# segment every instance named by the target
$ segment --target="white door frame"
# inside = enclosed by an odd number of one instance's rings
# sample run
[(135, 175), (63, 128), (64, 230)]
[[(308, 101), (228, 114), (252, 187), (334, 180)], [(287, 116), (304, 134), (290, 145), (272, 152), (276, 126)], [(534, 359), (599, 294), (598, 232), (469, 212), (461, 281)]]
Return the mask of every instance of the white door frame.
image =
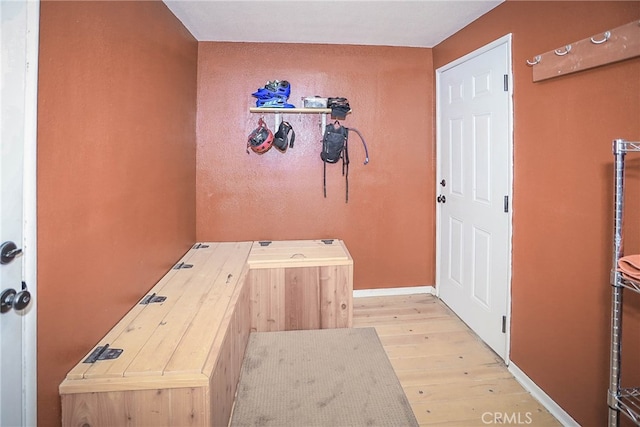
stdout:
[[(505, 361), (508, 365), (510, 361), (510, 330), (511, 306), (512, 248), (513, 197), (513, 84), (512, 41), (512, 34), (508, 34), (472, 52), (441, 67), (436, 70), (436, 177), (441, 176), (441, 130), (440, 126), (441, 112), (440, 100), (441, 90), (441, 74), (454, 67), (486, 52), (500, 45), (507, 44), (508, 60), (511, 78), (509, 80), (508, 95), (509, 109), (508, 129), (509, 139), (509, 193), (509, 226), (508, 251), (510, 255), (507, 268), (508, 280), (507, 310), (506, 343)], [(440, 209), (436, 209), (436, 295), (439, 296), (441, 277), (440, 265), (441, 259), (441, 241), (439, 232), (441, 225)], [(436, 179), (436, 195), (441, 190)]]
[(27, 44), (26, 51), (27, 64), (25, 92), (25, 136), (24, 159), (24, 209), (23, 213), (24, 229), (23, 233), (25, 253), (23, 264), (24, 271), (23, 276), (33, 297), (31, 314), (26, 318), (24, 326), (24, 347), (25, 363), (23, 375), (25, 388), (24, 397), (25, 406), (24, 419), (27, 426), (37, 426), (37, 308), (38, 304), (37, 279), (37, 115), (38, 77), (40, 0), (27, 0)]
[[(24, 34), (13, 35), (9, 37), (23, 37), (25, 44), (24, 106), (23, 189), (23, 241), (15, 243), (24, 250), (19, 261), (22, 265), (22, 279), (26, 284), (32, 297), (31, 305), (22, 317), (21, 325), (22, 341), (22, 400), (23, 405), (21, 409), (23, 426), (37, 426), (37, 256), (37, 174), (36, 170), (37, 160), (37, 102), (40, 0), (19, 0), (24, 4), (25, 20)], [(11, 47), (14, 40), (7, 40)]]

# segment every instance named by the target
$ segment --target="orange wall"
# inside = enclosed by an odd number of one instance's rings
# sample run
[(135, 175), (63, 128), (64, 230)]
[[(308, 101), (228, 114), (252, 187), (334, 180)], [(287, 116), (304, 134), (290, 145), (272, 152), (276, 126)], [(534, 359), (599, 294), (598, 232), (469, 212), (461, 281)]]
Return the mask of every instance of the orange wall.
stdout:
[(60, 425), (60, 403), (57, 388), (66, 374), (172, 265), (195, 241), (195, 123), (197, 43), (162, 2), (41, 2), (38, 116), (38, 422), (40, 427)]
[[(609, 272), (611, 267), (613, 212), (613, 181), (611, 141), (616, 138), (640, 140), (640, 58), (538, 83), (532, 83), (532, 69), (525, 64), (527, 59), (640, 18), (640, 2), (530, 2), (508, 1), (434, 48), (434, 67), (439, 67), (508, 33), (513, 33), (513, 52), (515, 128), (512, 307), (511, 360), (583, 426), (605, 425), (607, 416), (610, 304)], [(640, 303), (637, 295), (628, 295), (627, 302), (633, 310), (626, 310), (624, 347), (623, 366), (627, 386), (640, 384), (640, 370), (635, 362), (640, 355)], [(628, 179), (630, 219), (627, 223), (627, 252), (640, 250), (637, 215), (639, 210), (640, 161), (629, 162), (633, 167)]]
[[(431, 49), (353, 46), (200, 42), (198, 58), (197, 178), (197, 239), (226, 241), (337, 238), (344, 240), (354, 259), (354, 285), (355, 289), (429, 285), (434, 283), (434, 174), (433, 111), (434, 83)], [(327, 166), (327, 199), (323, 197), (323, 164), (320, 158), (322, 132), (318, 126), (320, 118), (314, 115), (285, 115), (296, 132), (295, 146), (283, 154), (274, 149), (262, 155), (245, 153), (247, 136), (256, 125), (259, 116), (248, 111), (256, 102), (250, 94), (273, 79), (288, 80), (293, 87), (289, 101), (299, 107), (303, 96), (347, 97), (353, 112), (341, 123), (360, 130), (367, 140), (371, 161), (364, 167), (364, 151), (357, 135), (350, 133), (349, 203), (345, 203), (345, 183), (340, 164)], [(267, 125), (273, 129), (273, 115), (266, 115)]]

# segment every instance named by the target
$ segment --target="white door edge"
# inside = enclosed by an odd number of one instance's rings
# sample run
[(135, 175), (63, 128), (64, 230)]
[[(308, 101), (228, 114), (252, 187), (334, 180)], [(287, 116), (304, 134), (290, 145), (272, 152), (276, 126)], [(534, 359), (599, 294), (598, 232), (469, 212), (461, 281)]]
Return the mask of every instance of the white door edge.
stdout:
[(26, 283), (31, 294), (35, 296), (32, 301), (31, 306), (23, 324), (23, 352), (25, 359), (23, 370), (23, 400), (25, 404), (23, 408), (23, 419), (26, 426), (37, 426), (37, 263), (37, 190), (37, 100), (40, 4), (39, 0), (26, 0), (27, 14), (26, 57), (27, 63), (25, 93), (25, 121), (23, 201), (24, 206), (23, 217), (24, 224), (23, 239), (24, 254), (23, 259), (23, 278)]
[[(509, 145), (509, 157), (510, 161), (509, 170), (509, 210), (508, 251), (510, 255), (507, 270), (508, 280), (507, 303), (506, 345), (504, 362), (508, 365), (510, 361), (510, 332), (512, 263), (513, 259), (512, 251), (513, 219), (513, 148), (514, 144), (513, 137), (513, 100), (514, 86), (512, 52), (512, 34), (509, 33), (451, 62), (436, 69), (436, 183), (436, 195), (439, 190), (437, 177), (441, 176), (441, 166), (440, 162), (441, 154), (441, 131), (440, 127), (441, 111), (440, 101), (441, 89), (441, 76), (443, 72), (495, 48), (503, 44), (507, 44), (507, 50), (509, 69), (508, 101), (509, 115), (508, 123)], [(440, 264), (441, 258), (441, 241), (439, 232), (441, 225), (440, 211), (436, 208), (436, 278), (435, 295), (439, 297), (441, 278)]]

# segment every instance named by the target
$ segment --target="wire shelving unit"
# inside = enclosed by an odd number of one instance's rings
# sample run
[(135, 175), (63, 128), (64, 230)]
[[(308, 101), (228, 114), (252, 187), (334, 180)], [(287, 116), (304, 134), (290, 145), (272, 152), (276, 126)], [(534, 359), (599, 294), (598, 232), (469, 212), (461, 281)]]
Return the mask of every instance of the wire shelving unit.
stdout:
[(627, 290), (640, 293), (640, 282), (624, 276), (618, 269), (618, 261), (624, 255), (623, 250), (624, 185), (625, 165), (625, 154), (631, 152), (640, 152), (640, 142), (632, 142), (617, 138), (613, 143), (613, 152), (615, 160), (614, 173), (615, 196), (614, 203), (615, 207), (613, 257), (611, 276), (612, 294), (610, 376), (608, 395), (609, 415), (609, 427), (618, 427), (620, 421), (618, 416), (622, 413), (629, 417), (636, 425), (640, 426), (640, 387), (622, 388), (620, 380), (621, 374), (621, 358), (623, 291)]

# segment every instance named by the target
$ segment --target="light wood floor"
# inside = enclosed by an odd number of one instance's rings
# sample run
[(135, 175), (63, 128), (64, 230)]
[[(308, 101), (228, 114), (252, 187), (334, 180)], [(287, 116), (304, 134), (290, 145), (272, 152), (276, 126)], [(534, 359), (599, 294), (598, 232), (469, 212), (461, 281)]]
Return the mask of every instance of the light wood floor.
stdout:
[(560, 426), (559, 422), (513, 378), (502, 360), (491, 350), (445, 305), (436, 297), (426, 294), (354, 298), (354, 327), (375, 327), (408, 398), (420, 426), (472, 426), (505, 425)]

